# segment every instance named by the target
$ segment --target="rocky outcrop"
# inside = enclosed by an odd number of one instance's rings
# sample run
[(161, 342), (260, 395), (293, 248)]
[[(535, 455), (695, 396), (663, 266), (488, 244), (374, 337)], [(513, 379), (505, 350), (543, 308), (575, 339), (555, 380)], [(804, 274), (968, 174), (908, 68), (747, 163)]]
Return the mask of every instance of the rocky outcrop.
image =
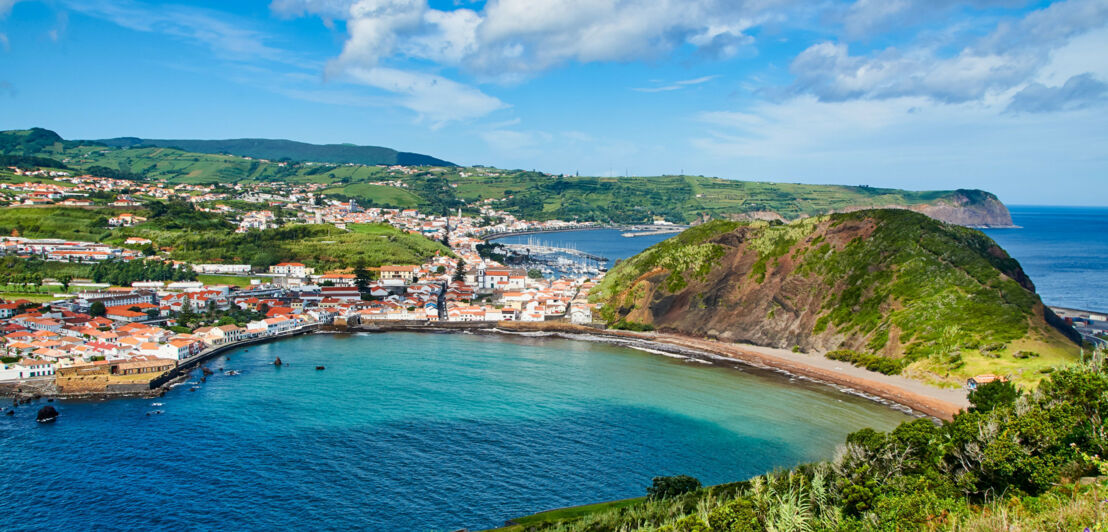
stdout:
[(949, 197), (940, 199), (933, 203), (915, 206), (910, 209), (941, 221), (964, 226), (984, 228), (1012, 227), (1013, 223), (1010, 213), (1007, 208), (995, 195), (981, 191), (973, 190), (959, 190)]

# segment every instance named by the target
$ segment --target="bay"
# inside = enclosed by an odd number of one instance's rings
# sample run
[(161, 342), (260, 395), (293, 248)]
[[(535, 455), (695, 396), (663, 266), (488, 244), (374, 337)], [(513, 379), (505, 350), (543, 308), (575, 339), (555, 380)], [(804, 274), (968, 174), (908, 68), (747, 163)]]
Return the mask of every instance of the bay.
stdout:
[[(0, 502), (0, 530), (268, 529), (320, 529), (420, 530), (493, 527), (508, 519), (545, 509), (642, 495), (654, 475), (691, 474), (706, 483), (734, 482), (779, 467), (829, 458), (848, 433), (866, 426), (886, 430), (909, 418), (900, 412), (819, 384), (664, 357), (617, 346), (559, 339), (448, 334), (389, 333), (380, 335), (314, 335), (249, 347), (212, 361), (210, 367), (243, 371), (236, 377), (217, 372), (193, 392), (184, 384), (161, 398), (55, 403), (62, 415), (53, 425), (37, 425), (33, 418), (37, 405), (18, 408), (16, 416), (0, 418), (0, 444), (6, 450), (0, 488), (9, 495)], [(291, 366), (276, 368), (270, 363), (278, 356)]]

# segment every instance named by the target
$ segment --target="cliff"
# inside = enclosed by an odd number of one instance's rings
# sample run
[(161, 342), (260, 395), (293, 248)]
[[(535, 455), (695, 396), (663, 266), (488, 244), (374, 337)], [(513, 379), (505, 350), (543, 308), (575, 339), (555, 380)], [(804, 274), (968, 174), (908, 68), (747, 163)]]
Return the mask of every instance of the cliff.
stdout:
[[(1074, 333), (1044, 307), (1032, 283), (1017, 262), (980, 231), (941, 222), (907, 209), (858, 211), (804, 219), (788, 224), (760, 222), (712, 222), (693, 228), (617, 265), (594, 291), (593, 300), (602, 304), (601, 315), (611, 326), (637, 328), (649, 325), (660, 330), (765, 346), (823, 352), (845, 350), (836, 356), (890, 373), (927, 373), (927, 379), (956, 381), (969, 374), (1035, 371), (1076, 355), (1077, 345), (1066, 336)], [(1038, 380), (1029, 373), (1023, 380)]]

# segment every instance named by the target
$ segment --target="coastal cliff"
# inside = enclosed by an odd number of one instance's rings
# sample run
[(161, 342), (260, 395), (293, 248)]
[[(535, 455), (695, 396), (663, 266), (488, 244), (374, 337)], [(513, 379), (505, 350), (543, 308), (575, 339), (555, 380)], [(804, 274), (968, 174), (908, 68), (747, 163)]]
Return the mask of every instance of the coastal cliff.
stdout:
[(1029, 383), (1040, 379), (1036, 371), (1077, 354), (1071, 330), (1044, 307), (1032, 283), (1017, 262), (980, 231), (940, 222), (908, 209), (858, 211), (804, 219), (789, 223), (715, 221), (693, 228), (617, 265), (594, 291), (593, 300), (602, 304), (601, 315), (612, 327), (655, 329), (728, 341), (805, 351), (834, 352), (843, 359), (887, 373), (906, 373), (928, 380), (955, 383), (967, 376), (988, 372), (1020, 374)]
[(958, 190), (948, 197), (940, 199), (932, 203), (911, 207), (914, 211), (922, 213), (934, 219), (953, 224), (974, 227), (1012, 227), (1013, 223), (1010, 213), (1005, 205), (993, 194), (978, 190)]

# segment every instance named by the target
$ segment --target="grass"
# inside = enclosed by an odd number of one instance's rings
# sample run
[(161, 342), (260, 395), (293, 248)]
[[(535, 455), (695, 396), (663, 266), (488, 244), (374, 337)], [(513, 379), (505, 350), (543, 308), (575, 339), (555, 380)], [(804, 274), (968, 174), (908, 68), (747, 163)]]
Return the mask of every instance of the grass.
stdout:
[(338, 187), (324, 189), (323, 194), (340, 195), (356, 199), (361, 205), (385, 206), (399, 208), (413, 208), (419, 206), (422, 202), (421, 198), (403, 188), (365, 183), (359, 183)]
[[(961, 386), (968, 377), (983, 373), (1011, 374), (1018, 383), (1032, 387), (1052, 368), (1077, 360), (1078, 347), (1040, 317), (1041, 301), (1037, 295), (1020, 284), (1025, 275), (1017, 263), (980, 231), (945, 224), (906, 210), (877, 210), (802, 219), (789, 224), (713, 222), (697, 226), (616, 265), (593, 292), (593, 301), (606, 303), (600, 313), (610, 326), (629, 319), (652, 323), (652, 302), (674, 293), (679, 297), (725, 298), (733, 292), (746, 293), (734, 304), (759, 306), (775, 295), (751, 287), (751, 283), (803, 283), (804, 290), (820, 296), (797, 313), (815, 318), (809, 336), (859, 353), (850, 360), (859, 365), (894, 373), (903, 368), (908, 376), (943, 386)], [(731, 264), (754, 255), (749, 271), (713, 271), (725, 254)], [(683, 294), (690, 283), (707, 278), (711, 293)], [(1039, 357), (1014, 358), (1021, 351), (1034, 351)], [(713, 237), (735, 230), (735, 235), (713, 241)], [(884, 364), (884, 358), (898, 359), (895, 364)]]
[[(119, 215), (119, 210), (103, 209), (89, 209), (58, 207), (10, 207), (0, 209), (0, 234), (7, 235), (17, 233), (21, 236), (32, 238), (57, 238), (90, 241), (100, 241), (109, 237), (112, 231), (106, 227), (106, 219)], [(96, 226), (102, 221), (103, 226)]]
[(0, 292), (0, 298), (11, 301), (12, 300), (27, 300), (34, 303), (45, 303), (59, 299), (51, 294), (39, 293), (7, 292)]
[(546, 511), (522, 517), (515, 518), (511, 520), (515, 525), (503, 527), (495, 530), (504, 531), (517, 531), (526, 530), (528, 526), (554, 522), (578, 519), (588, 515), (609, 512), (640, 504), (646, 501), (645, 497), (633, 498), (599, 503), (558, 509)]
[[(193, 153), (171, 148), (106, 148), (102, 146), (82, 146), (74, 142), (56, 142), (40, 146), (34, 155), (57, 159), (76, 169), (99, 166), (177, 183), (241, 182), (246, 183), (284, 182), (330, 184), (325, 193), (346, 195), (375, 205), (390, 205), (398, 207), (439, 206), (436, 198), (430, 192), (417, 190), (418, 183), (428, 174), (440, 175), (450, 182), (454, 196), (465, 201), (513, 197), (500, 205), (518, 217), (543, 220), (556, 218), (619, 223), (648, 222), (659, 216), (675, 222), (691, 222), (706, 214), (718, 218), (769, 210), (790, 219), (843, 210), (848, 207), (912, 206), (952, 196), (954, 191), (921, 192), (863, 187), (737, 181), (699, 176), (600, 177), (552, 176), (532, 171), (473, 168), (447, 168), (437, 172), (423, 171), (424, 176), (395, 174), (376, 166), (300, 164), (280, 164), (215, 153)], [(377, 186), (367, 183), (385, 178), (400, 180), (413, 186), (409, 189)], [(976, 202), (990, 197), (972, 192), (968, 193)]]
[(197, 276), (197, 280), (207, 285), (228, 285), (240, 287), (251, 287), (251, 279), (260, 279), (257, 277), (226, 275), (213, 275), (201, 274)]

